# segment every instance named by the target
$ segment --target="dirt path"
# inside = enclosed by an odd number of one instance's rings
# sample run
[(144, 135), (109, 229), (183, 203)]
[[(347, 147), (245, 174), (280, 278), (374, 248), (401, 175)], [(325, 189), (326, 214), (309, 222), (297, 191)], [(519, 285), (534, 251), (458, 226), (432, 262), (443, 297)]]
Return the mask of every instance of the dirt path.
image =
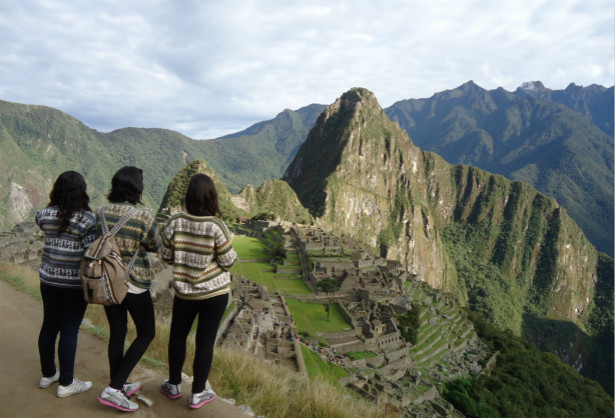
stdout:
[[(91, 380), (93, 384), (91, 391), (61, 399), (56, 397), (57, 383), (44, 390), (37, 387), (41, 375), (37, 344), (38, 335), (42, 321), (42, 303), (15, 289), (4, 281), (0, 280), (0, 377), (0, 417), (20, 418), (49, 417), (57, 418), (86, 417), (90, 418), (105, 417), (116, 417), (121, 414), (134, 417), (183, 417), (242, 418), (249, 417), (238, 408), (218, 398), (197, 410), (188, 409), (189, 386), (184, 387), (184, 397), (174, 401), (159, 392), (160, 382), (166, 377), (163, 371), (152, 370), (140, 364), (136, 367), (131, 376), (131, 381), (139, 380), (143, 384), (140, 394), (152, 401), (151, 407), (139, 401), (139, 409), (132, 413), (124, 413), (98, 403), (97, 397), (108, 382), (108, 367), (105, 343), (91, 335), (84, 332), (80, 332), (75, 371), (75, 375), (82, 380)], [(87, 358), (96, 360), (86, 362)]]

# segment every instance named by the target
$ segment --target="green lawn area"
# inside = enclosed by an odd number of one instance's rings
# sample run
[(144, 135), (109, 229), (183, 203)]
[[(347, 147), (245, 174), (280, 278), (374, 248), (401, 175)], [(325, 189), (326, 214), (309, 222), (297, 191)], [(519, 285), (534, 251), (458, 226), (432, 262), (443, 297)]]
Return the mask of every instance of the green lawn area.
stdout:
[[(274, 271), (273, 266), (264, 262), (242, 262), (238, 261), (233, 267), (231, 271), (237, 275), (241, 275), (257, 283), (264, 285), (271, 291), (278, 289), (285, 294), (311, 294), (310, 290), (305, 284), (301, 278), (293, 279), (289, 279), (275, 278), (278, 276)], [(279, 275), (282, 277), (289, 277), (286, 275)]]
[(346, 354), (354, 360), (356, 360), (364, 358), (370, 358), (375, 357), (378, 355), (370, 351), (363, 351), (359, 352), (347, 352)]
[(339, 386), (338, 379), (344, 377), (348, 376), (348, 374), (341, 366), (323, 361), (319, 355), (301, 344), (301, 348), (304, 359), (307, 372), (310, 379), (321, 378), (328, 381), (334, 385)]
[(232, 271), (250, 278), (257, 280), (264, 279), (268, 277), (273, 277), (275, 274), (274, 267), (266, 262), (245, 262), (237, 261), (231, 270)]
[[(295, 279), (287, 279), (288, 275), (282, 275), (278, 276), (275, 272), (275, 268), (267, 262), (267, 257), (264, 251), (264, 245), (258, 238), (243, 236), (234, 236), (233, 245), (240, 259), (249, 260), (263, 260), (259, 262), (245, 262), (237, 261), (231, 271), (237, 275), (241, 275), (257, 283), (264, 285), (271, 291), (278, 289), (285, 294), (311, 294), (310, 290), (299, 276)], [(277, 277), (285, 277), (283, 279)]]
[(292, 298), (287, 298), (286, 302), (296, 324), (298, 331), (306, 331), (315, 337), (317, 332), (329, 332), (340, 331), (345, 328), (352, 329), (352, 325), (348, 323), (342, 315), (339, 308), (338, 304), (331, 304), (330, 317), (330, 321), (327, 321), (327, 314), (325, 310), (325, 306), (320, 304), (305, 303)]
[(264, 251), (264, 245), (258, 238), (238, 235), (233, 238), (233, 246), (238, 255), (240, 259), (253, 260), (266, 260), (269, 258)]
[(236, 304), (233, 300), (227, 307), (224, 313), (221, 321), (224, 321), (228, 315), (232, 312), (236, 305)]

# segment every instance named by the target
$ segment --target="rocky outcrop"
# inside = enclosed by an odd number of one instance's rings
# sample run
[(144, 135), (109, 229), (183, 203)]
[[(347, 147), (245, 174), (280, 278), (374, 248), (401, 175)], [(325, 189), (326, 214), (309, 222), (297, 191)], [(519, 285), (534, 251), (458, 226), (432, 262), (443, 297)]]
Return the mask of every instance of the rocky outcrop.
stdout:
[(10, 232), (0, 232), (0, 262), (19, 264), (38, 264), (41, 256), (44, 243), (38, 227), (34, 222), (27, 222), (16, 225)]
[(14, 182), (10, 182), (10, 189), (8, 199), (9, 204), (8, 207), (9, 215), (16, 219), (23, 220), (29, 213), (33, 207), (28, 191), (23, 187)]

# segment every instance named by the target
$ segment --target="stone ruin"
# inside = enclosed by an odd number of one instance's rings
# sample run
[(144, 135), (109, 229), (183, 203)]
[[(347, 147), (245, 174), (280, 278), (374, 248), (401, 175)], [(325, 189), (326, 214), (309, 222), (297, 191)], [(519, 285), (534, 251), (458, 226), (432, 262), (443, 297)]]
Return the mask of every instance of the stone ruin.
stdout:
[[(460, 416), (454, 408), (440, 397), (437, 385), (452, 378), (482, 372), (481, 364), (488, 356), (485, 346), (477, 337), (471, 324), (456, 306), (456, 301), (449, 295), (436, 291), (403, 270), (400, 263), (374, 256), (370, 249), (354, 240), (335, 237), (331, 233), (318, 228), (286, 223), (261, 221), (259, 225), (245, 227), (250, 235), (263, 237), (267, 228), (279, 228), (288, 254), (298, 254), (304, 281), (314, 295), (290, 295), (298, 300), (314, 303), (338, 303), (340, 310), (352, 328), (337, 332), (321, 333), (317, 335), (329, 343), (330, 347), (319, 347), (299, 337), (292, 321), (281, 320), (271, 313), (271, 301), (276, 300), (262, 287), (242, 278), (241, 291), (242, 307), (228, 328), (221, 344), (228, 346), (238, 345), (243, 349), (259, 354), (267, 360), (299, 370), (303, 370), (301, 350), (297, 347), (293, 356), (288, 348), (290, 342), (298, 346), (298, 340), (319, 353), (324, 360), (338, 364), (347, 369), (359, 371), (341, 380), (342, 384), (373, 400), (390, 403), (405, 411), (406, 416)], [(398, 328), (396, 316), (406, 313), (415, 306), (421, 309), (419, 338), (414, 346), (404, 341)], [(339, 290), (329, 296), (318, 291), (317, 283), (326, 278), (333, 278), (341, 284)], [(372, 352), (375, 356), (354, 360), (346, 354), (354, 352)], [(290, 325), (290, 332), (281, 330), (282, 323)], [(268, 313), (271, 321), (262, 321)], [(283, 358), (295, 361), (296, 365), (290, 361), (283, 363)]]
[(42, 235), (38, 226), (35, 222), (27, 222), (16, 225), (10, 232), (0, 232), (0, 262), (19, 264), (35, 265), (37, 268), (41, 257), (44, 244)]
[(297, 331), (283, 296), (276, 293), (270, 294), (265, 286), (259, 285), (243, 277), (237, 277), (235, 281), (235, 291), (233, 299), (236, 305), (235, 309), (227, 318), (220, 328), (218, 341), (218, 345), (226, 348), (246, 351), (268, 362), (288, 368), (294, 371), (305, 371), (302, 353), (296, 339)]

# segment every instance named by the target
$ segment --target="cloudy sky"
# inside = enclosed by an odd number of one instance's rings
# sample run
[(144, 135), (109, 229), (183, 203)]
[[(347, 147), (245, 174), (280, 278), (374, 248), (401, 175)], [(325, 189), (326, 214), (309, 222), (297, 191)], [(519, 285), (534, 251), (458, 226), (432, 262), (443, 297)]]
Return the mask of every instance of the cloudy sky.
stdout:
[(525, 81), (540, 80), (550, 89), (564, 89), (568, 84), (613, 86), (614, 76), (614, 6), (612, 0), (306, 0), (270, 0), (250, 1), (228, 0), (119, 0), (115, 1), (47, 0), (0, 0), (0, 100), (51, 106), (72, 115), (94, 129), (105, 132), (124, 127), (169, 128), (196, 139), (213, 138), (242, 130), (257, 122), (270, 119), (286, 108), (295, 110), (312, 103), (329, 104), (351, 87), (364, 87), (374, 92), (383, 108), (403, 99), (429, 97), (440, 91), (454, 88), (470, 80), (487, 89), (502, 87), (512, 92)]

